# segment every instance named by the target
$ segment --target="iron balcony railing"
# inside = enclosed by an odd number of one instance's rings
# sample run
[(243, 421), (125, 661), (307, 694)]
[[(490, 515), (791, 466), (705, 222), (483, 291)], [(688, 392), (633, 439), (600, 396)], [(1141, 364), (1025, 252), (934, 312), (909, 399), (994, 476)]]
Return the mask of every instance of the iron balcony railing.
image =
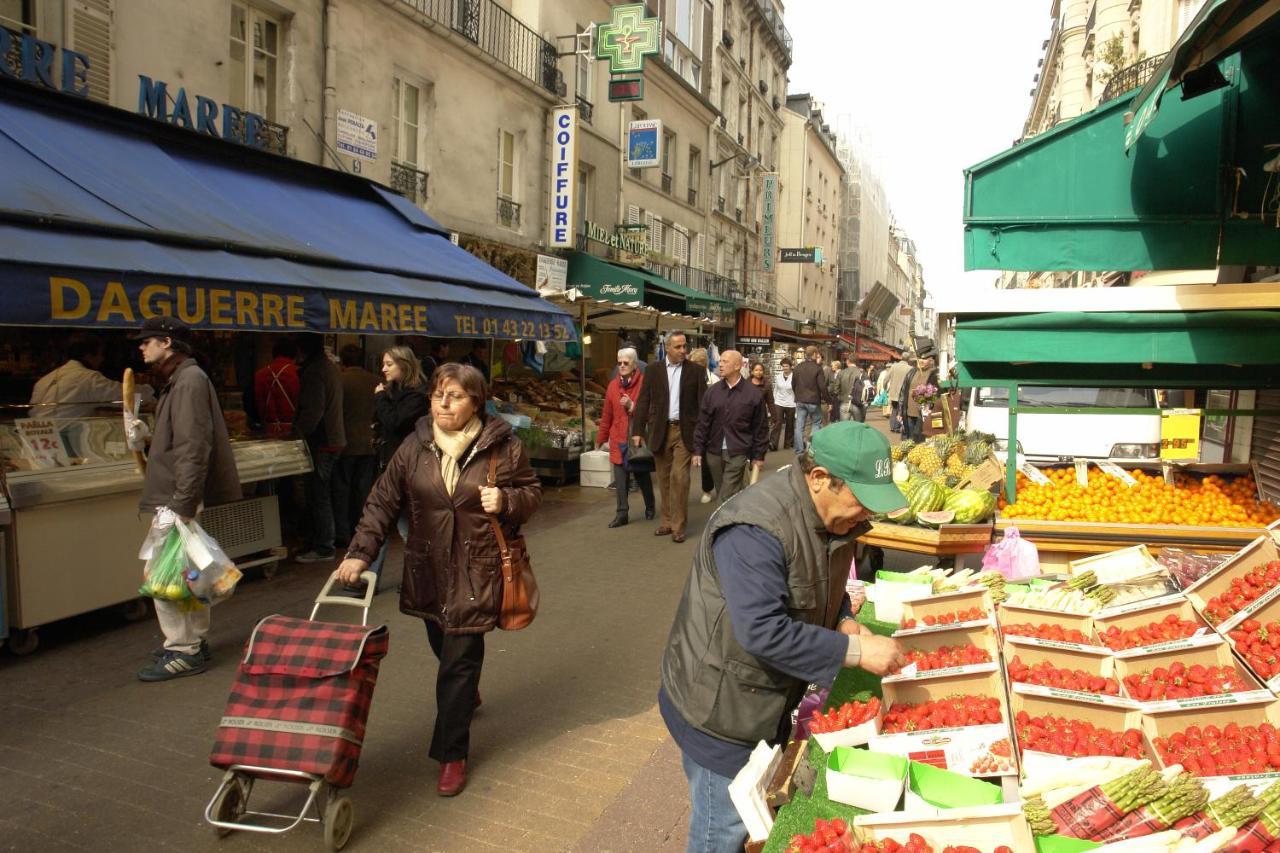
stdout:
[(723, 214), (726, 208), (726, 198), (723, 196), (718, 196), (717, 201), (717, 211)]
[(427, 199), (428, 173), (409, 165), (391, 161), (390, 186), (393, 191), (403, 196), (416, 204), (425, 204)]
[(491, 56), (551, 93), (563, 96), (565, 83), (557, 67), (556, 48), (492, 0), (400, 0), (420, 14), (446, 26)]
[(497, 196), (497, 216), (499, 223), (506, 227), (514, 229), (519, 229), (521, 222), (521, 205), (508, 198)]
[(1104, 90), (1102, 100), (1109, 101), (1127, 92), (1145, 85), (1166, 57), (1168, 53), (1150, 57), (1122, 69), (1114, 74), (1107, 83)]
[(688, 188), (688, 204), (697, 207), (698, 190), (694, 188)]
[(737, 222), (742, 223), (742, 218), (743, 212), (742, 208), (735, 208), (735, 218)]
[(646, 270), (683, 286), (707, 295), (735, 301), (741, 300), (744, 296), (742, 286), (731, 278), (688, 265), (668, 265), (649, 261), (644, 264)]
[(782, 16), (777, 13), (772, 4), (771, 0), (756, 0), (756, 4), (766, 24), (764, 28), (778, 43), (779, 47), (785, 55), (789, 64), (792, 57), (792, 39), (783, 22)]
[(593, 104), (579, 95), (575, 98), (578, 106), (580, 115), (585, 123), (592, 124)]
[(661, 183), (662, 191), (671, 194), (673, 182), (673, 176), (669, 174), (663, 174), (661, 177)]

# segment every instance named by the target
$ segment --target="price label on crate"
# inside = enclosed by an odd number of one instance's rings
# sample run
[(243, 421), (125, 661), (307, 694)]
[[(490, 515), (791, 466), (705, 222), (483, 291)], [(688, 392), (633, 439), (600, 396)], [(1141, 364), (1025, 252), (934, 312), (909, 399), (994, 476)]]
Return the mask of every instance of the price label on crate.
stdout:
[(53, 421), (36, 419), (16, 419), (14, 423), (23, 447), (24, 454), (32, 463), (34, 467), (43, 469), (70, 466), (70, 460), (61, 440), (59, 429)]
[(1121, 481), (1127, 486), (1131, 487), (1135, 485), (1137, 481), (1125, 470), (1113, 462), (1106, 460), (1102, 460), (1095, 463), (1103, 472)]
[(1025, 461), (1018, 465), (1018, 470), (1032, 482), (1042, 486), (1051, 484), (1051, 480), (1029, 462)]
[(1082, 487), (1088, 488), (1088, 460), (1076, 460), (1074, 463), (1075, 474), (1077, 483)]

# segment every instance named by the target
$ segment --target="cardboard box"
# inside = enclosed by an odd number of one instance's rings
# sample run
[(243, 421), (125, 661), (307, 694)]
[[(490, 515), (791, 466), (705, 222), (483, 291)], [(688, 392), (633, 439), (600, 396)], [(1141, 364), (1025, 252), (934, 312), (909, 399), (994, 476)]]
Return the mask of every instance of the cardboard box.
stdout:
[[(1193, 725), (1203, 728), (1213, 724), (1220, 729), (1233, 722), (1241, 727), (1269, 723), (1274, 726), (1280, 726), (1280, 702), (1273, 700), (1254, 703), (1182, 710), (1144, 715), (1142, 719), (1142, 727), (1152, 759), (1160, 769), (1165, 767), (1152, 745), (1156, 737), (1168, 737)], [(1214, 790), (1221, 790), (1243, 782), (1251, 785), (1261, 782), (1267, 783), (1280, 779), (1280, 773), (1269, 772), (1260, 774), (1229, 774), (1205, 778), (1206, 786), (1215, 781)]]
[(859, 725), (828, 733), (816, 732), (810, 732), (810, 736), (816, 740), (825, 752), (831, 752), (838, 747), (847, 747), (860, 746), (865, 744), (880, 731), (883, 718), (883, 702), (880, 711), (875, 717)]
[(947, 646), (962, 646), (973, 644), (987, 651), (991, 658), (991, 662), (961, 667), (921, 671), (885, 676), (882, 680), (882, 684), (919, 680), (942, 678), (968, 672), (989, 672), (999, 669), (998, 647), (995, 630), (989, 625), (959, 629), (949, 631), (919, 634), (899, 640), (905, 649), (913, 649), (928, 653)]
[[(1117, 732), (1122, 732), (1127, 729), (1142, 730), (1142, 716), (1136, 709), (1063, 700), (1055, 697), (1031, 695), (1014, 692), (1009, 696), (1009, 709), (1012, 716), (1010, 721), (1015, 721), (1019, 712), (1026, 711), (1032, 718), (1047, 715), (1082, 721)], [(1024, 749), (1018, 744), (1019, 763), (1023, 777), (1054, 773), (1081, 759), (1033, 750)], [(1150, 747), (1148, 742), (1143, 748), (1150, 754)], [(1153, 754), (1145, 757), (1155, 758)]]
[[(1280, 600), (1273, 599), (1253, 612), (1251, 618), (1265, 624), (1280, 621)], [(1280, 674), (1273, 675), (1269, 680), (1265, 678), (1253, 668), (1240, 650), (1236, 650), (1235, 653), (1243, 665), (1256, 677), (1266, 685), (1273, 693), (1280, 692)], [(1222, 638), (1232, 649), (1236, 649), (1236, 644), (1228, 635), (1232, 632), (1225, 629), (1222, 633)], [(1238, 630), (1238, 626), (1232, 630)]]
[(1068, 562), (1069, 573), (1074, 577), (1089, 571), (1093, 571), (1099, 584), (1120, 584), (1162, 573), (1164, 571), (1146, 545), (1141, 544)]
[[(915, 629), (904, 628), (894, 633), (894, 637), (905, 637), (920, 634), (994, 625), (994, 605), (987, 587), (977, 587), (950, 593), (945, 593), (902, 603), (902, 622), (913, 619), (920, 623)], [(977, 607), (987, 615), (981, 619), (942, 625), (930, 626), (923, 624), (926, 617), (937, 617)]]
[(1119, 694), (1115, 695), (1068, 690), (1059, 688), (1014, 681), (1008, 671), (1009, 663), (1016, 657), (1028, 666), (1047, 663), (1056, 668), (1064, 668), (1070, 670), (1081, 670), (1089, 674), (1117, 681), (1114, 658), (1080, 650), (1048, 648), (1039, 646), (1014, 644), (1011, 637), (1004, 647), (1005, 673), (1012, 691), (1023, 694), (1054, 697), (1073, 702), (1082, 702), (1129, 709), (1135, 706), (1121, 686)]
[(895, 573), (882, 573), (877, 574), (877, 581), (866, 587), (867, 599), (875, 604), (877, 620), (888, 622), (902, 622), (904, 603), (930, 597), (933, 591), (932, 581), (905, 580), (908, 576)]
[(1129, 694), (1140, 711), (1144, 713), (1155, 713), (1163, 711), (1185, 710), (1271, 701), (1274, 697), (1255, 677), (1251, 671), (1235, 657), (1225, 644), (1220, 643), (1214, 646), (1191, 649), (1185, 649), (1133, 658), (1120, 658), (1115, 661), (1117, 675), (1122, 681), (1130, 675), (1151, 671), (1157, 668), (1166, 668), (1178, 661), (1189, 667), (1198, 664), (1206, 667), (1215, 666), (1227, 666), (1234, 670), (1250, 687), (1247, 691), (1204, 697), (1143, 702)]
[(915, 761), (909, 763), (904, 807), (904, 812), (912, 813), (994, 805), (1003, 803), (1003, 793), (1000, 786)]
[(906, 781), (908, 761), (900, 756), (839, 746), (828, 756), (825, 774), (829, 799), (874, 812), (893, 811), (901, 800)]
[(902, 813), (860, 815), (854, 821), (855, 830), (865, 838), (876, 841), (891, 839), (903, 843), (911, 833), (917, 833), (938, 851), (949, 845), (969, 845), (985, 851), (1003, 845), (1015, 851), (1034, 851), (1035, 845), (1034, 838), (1018, 803), (1011, 803), (949, 810), (931, 815)]
[[(1265, 535), (1254, 540), (1221, 565), (1213, 572), (1203, 577), (1185, 591), (1186, 597), (1200, 613), (1204, 614), (1209, 601), (1229, 589), (1233, 578), (1242, 577), (1256, 567), (1265, 565), (1274, 560), (1280, 560), (1280, 546), (1272, 535)], [(1214, 627), (1221, 633), (1227, 632), (1280, 596), (1280, 584), (1260, 596), (1243, 609)]]
[(1092, 617), (1086, 615), (1051, 611), (1001, 604), (996, 612), (1000, 626), (1016, 624), (1030, 624), (1034, 626), (1048, 625), (1070, 630), (1080, 631), (1090, 642), (1086, 644), (1080, 644), (1002, 633), (1004, 640), (1023, 645), (1035, 645), (1047, 648), (1057, 648), (1084, 651), (1094, 654), (1107, 655), (1111, 652), (1096, 641)]
[(970, 695), (999, 698), (1003, 721), (997, 724), (935, 729), (888, 734), (882, 730), (869, 741), (869, 749), (895, 754), (968, 776), (997, 776), (1017, 773), (1010, 738), (1010, 717), (1003, 679), (997, 670), (986, 672), (968, 673), (930, 680), (884, 684), (884, 704), (886, 713), (896, 705), (920, 703), (957, 695)]
[(1095, 616), (1093, 622), (1098, 641), (1104, 648), (1103, 633), (1112, 626), (1122, 631), (1139, 629), (1173, 615), (1179, 619), (1194, 622), (1201, 626), (1200, 633), (1192, 637), (1112, 652), (1118, 658), (1131, 658), (1177, 650), (1200, 648), (1216, 645), (1220, 642), (1216, 634), (1184, 596), (1177, 595), (1105, 611)]

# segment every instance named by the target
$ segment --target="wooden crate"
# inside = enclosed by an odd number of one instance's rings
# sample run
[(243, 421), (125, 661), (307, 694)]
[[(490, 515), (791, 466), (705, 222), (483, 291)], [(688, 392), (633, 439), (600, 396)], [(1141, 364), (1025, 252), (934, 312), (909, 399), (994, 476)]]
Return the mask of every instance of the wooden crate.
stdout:
[(1212, 552), (1235, 552), (1265, 532), (1259, 528), (1196, 527), (1177, 525), (1157, 525), (1009, 519), (997, 516), (994, 522), (995, 531), (1002, 535), (1008, 527), (1017, 527), (1022, 537), (1032, 541), (1041, 551), (1060, 552), (1084, 556), (1103, 553), (1130, 546), (1144, 544), (1156, 555), (1165, 547)]
[(993, 524), (989, 522), (983, 524), (967, 525), (948, 524), (935, 529), (909, 525), (900, 525), (887, 522), (872, 522), (872, 530), (860, 537), (862, 543), (888, 549), (940, 556), (983, 553), (991, 543)]

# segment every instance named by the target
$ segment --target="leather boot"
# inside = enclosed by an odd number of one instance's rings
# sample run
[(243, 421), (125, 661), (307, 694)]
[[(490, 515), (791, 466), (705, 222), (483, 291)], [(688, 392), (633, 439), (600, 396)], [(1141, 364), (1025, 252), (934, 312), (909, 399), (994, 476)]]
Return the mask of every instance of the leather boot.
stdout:
[(618, 514), (608, 525), (609, 528), (616, 528), (628, 524), (629, 520), (628, 515), (624, 514)]
[(442, 762), (437, 790), (439, 795), (449, 797), (458, 795), (465, 787), (467, 782), (466, 759)]

